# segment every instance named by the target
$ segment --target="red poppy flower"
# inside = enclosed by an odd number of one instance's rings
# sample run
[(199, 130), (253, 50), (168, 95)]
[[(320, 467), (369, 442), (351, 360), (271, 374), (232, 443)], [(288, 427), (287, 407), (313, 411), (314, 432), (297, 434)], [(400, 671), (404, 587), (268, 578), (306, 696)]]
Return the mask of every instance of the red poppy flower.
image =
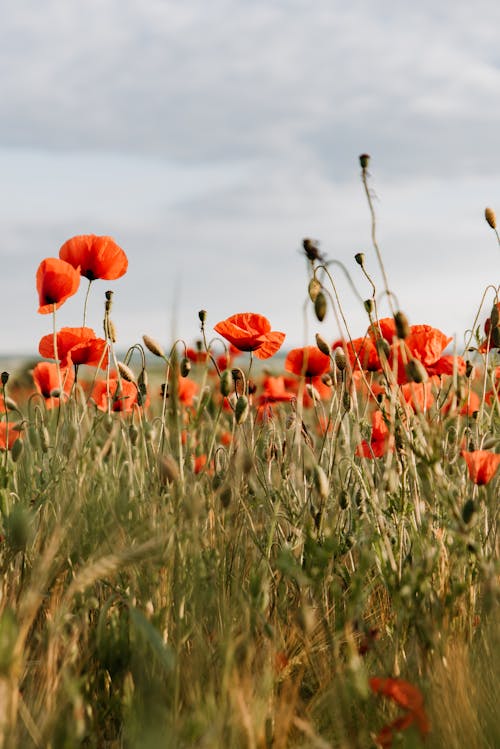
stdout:
[(349, 361), (353, 371), (361, 369), (369, 371), (376, 371), (380, 370), (381, 366), (380, 360), (375, 346), (370, 336), (365, 336), (346, 342), (341, 340), (334, 342), (332, 349), (341, 348), (345, 353)]
[[(75, 365), (99, 366), (104, 369), (107, 365), (106, 341), (96, 337), (94, 331), (87, 327), (71, 328), (67, 327), (62, 329), (56, 334), (58, 359), (64, 367)], [(41, 356), (51, 359), (55, 358), (53, 334), (49, 334), (41, 338), (39, 345), (39, 352)]]
[(385, 455), (389, 449), (393, 449), (393, 438), (380, 410), (375, 410), (372, 415), (372, 429), (370, 443), (364, 440), (357, 448), (355, 453), (358, 457), (375, 458), (381, 457)]
[(304, 376), (309, 378), (320, 376), (329, 370), (330, 366), (330, 357), (323, 353), (315, 346), (306, 346), (306, 347), (294, 349), (289, 352), (285, 361), (285, 369), (299, 376)]
[(199, 385), (195, 382), (187, 378), (179, 378), (177, 383), (178, 391), (178, 396), (179, 402), (186, 406), (192, 406), (194, 402), (194, 398), (197, 393), (199, 389)]
[(285, 338), (285, 334), (281, 332), (271, 331), (271, 326), (268, 320), (264, 316), (254, 313), (238, 313), (215, 325), (213, 329), (241, 351), (252, 351), (258, 359), (266, 359), (274, 355), (280, 348)]
[(403, 679), (395, 678), (384, 678), (374, 677), (369, 680), (370, 687), (375, 694), (380, 694), (390, 699), (405, 710), (405, 713), (390, 724), (383, 727), (376, 738), (381, 747), (391, 747), (395, 731), (401, 731), (415, 724), (423, 738), (430, 732), (430, 725), (424, 707), (423, 697), (419, 689)]
[(81, 274), (91, 281), (97, 279), (114, 280), (119, 278), (127, 272), (128, 260), (125, 253), (111, 237), (107, 236), (85, 235), (79, 235), (67, 240), (62, 246), (59, 252), (60, 258), (68, 262), (75, 268), (79, 268)]
[(207, 462), (207, 455), (203, 454), (194, 457), (193, 468), (194, 473), (197, 474), (201, 472), (205, 466)]
[(59, 308), (68, 298), (75, 294), (79, 287), (80, 277), (78, 270), (70, 264), (59, 258), (46, 258), (39, 265), (36, 276), (36, 282), (40, 305), (38, 311), (41, 314), (48, 314)]
[(462, 449), (461, 455), (465, 458), (471, 480), (478, 485), (485, 485), (493, 478), (500, 464), (500, 454), (492, 453), (486, 450), (478, 450), (469, 452)]
[(281, 402), (287, 402), (295, 398), (295, 394), (286, 388), (284, 376), (277, 377), (267, 376), (262, 380), (263, 391), (259, 398), (259, 405)]
[(18, 438), (22, 429), (18, 426), (9, 422), (2, 421), (4, 422), (0, 422), (0, 450), (10, 450)]
[[(60, 384), (57, 367), (56, 363), (46, 362), (40, 362), (34, 368), (32, 374), (35, 387), (40, 394), (45, 398), (47, 408), (51, 408), (59, 404), (59, 397), (53, 397), (52, 393), (59, 390)], [(60, 374), (64, 392), (69, 395), (74, 382), (74, 374), (72, 369), (60, 368)]]
[[(113, 412), (123, 412), (127, 413), (133, 411), (138, 404), (138, 392), (135, 384), (122, 378), (120, 383), (117, 377), (112, 375), (109, 382), (110, 407)], [(91, 396), (98, 409), (104, 411), (108, 411), (108, 390), (106, 380), (99, 380), (94, 385)]]

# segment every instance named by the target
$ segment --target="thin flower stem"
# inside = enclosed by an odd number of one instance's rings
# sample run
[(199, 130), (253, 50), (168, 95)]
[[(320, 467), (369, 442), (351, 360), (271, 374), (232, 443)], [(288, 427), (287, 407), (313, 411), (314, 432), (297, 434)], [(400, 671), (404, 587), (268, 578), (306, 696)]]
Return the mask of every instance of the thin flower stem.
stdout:
[(58, 349), (57, 337), (56, 326), (56, 305), (54, 304), (52, 309), (53, 329), (53, 340), (54, 356), (56, 364), (56, 368), (60, 395), (59, 394), (60, 400), (62, 397), (63, 385), (59, 360)]
[(362, 167), (362, 180), (369, 207), (371, 218), (371, 233), (372, 243), (376, 252), (383, 279), (384, 285), (388, 298), (391, 313), (394, 315), (395, 311), (392, 302), (392, 293), (389, 288), (388, 280), (376, 237), (376, 216), (370, 191), (367, 180), (368, 173), (366, 167)]
[(86, 325), (87, 309), (89, 296), (92, 282), (92, 279), (89, 279), (89, 281), (86, 293), (84, 302), (83, 319), (83, 327), (87, 326)]

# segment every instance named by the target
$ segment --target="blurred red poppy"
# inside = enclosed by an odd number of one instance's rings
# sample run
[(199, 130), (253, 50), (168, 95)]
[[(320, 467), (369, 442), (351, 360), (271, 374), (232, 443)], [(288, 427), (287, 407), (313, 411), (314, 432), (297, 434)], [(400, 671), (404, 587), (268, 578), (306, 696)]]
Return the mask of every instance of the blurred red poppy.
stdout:
[(385, 455), (389, 449), (393, 450), (393, 438), (380, 410), (375, 410), (372, 415), (372, 425), (371, 438), (369, 444), (365, 439), (357, 448), (355, 453), (358, 457), (375, 458), (381, 457)]
[[(54, 396), (53, 393), (58, 393), (60, 388), (60, 382), (56, 363), (48, 362), (40, 362), (34, 368), (32, 373), (34, 384), (36, 389), (45, 399), (47, 408), (51, 408), (57, 406), (60, 400), (58, 396)], [(67, 394), (70, 394), (74, 381), (74, 374), (72, 369), (61, 368), (60, 369), (60, 375), (63, 387), (63, 391)]]
[(59, 258), (46, 258), (39, 265), (36, 276), (36, 284), (39, 297), (39, 307), (38, 312), (41, 314), (48, 314), (59, 308), (67, 299), (76, 293), (79, 287), (80, 277), (78, 270), (70, 264)]
[(500, 454), (496, 454), (486, 450), (481, 450), (469, 451), (462, 450), (461, 454), (466, 461), (470, 478), (476, 485), (485, 485), (493, 478), (500, 464)]
[(268, 320), (264, 316), (254, 313), (238, 313), (215, 325), (213, 329), (241, 351), (252, 351), (258, 359), (266, 359), (272, 356), (280, 349), (285, 338), (285, 334), (281, 332), (271, 331), (271, 326)]
[[(127, 413), (133, 411), (135, 407), (138, 407), (138, 391), (135, 384), (122, 378), (120, 382), (115, 375), (111, 375), (109, 382), (109, 400), (110, 410), (117, 412), (123, 412)], [(91, 396), (98, 409), (104, 411), (108, 411), (108, 388), (105, 380), (99, 380), (94, 385)]]
[[(56, 334), (57, 346), (57, 355), (63, 367), (75, 365), (99, 366), (104, 369), (107, 365), (108, 356), (106, 350), (107, 343), (104, 339), (96, 338), (94, 331), (87, 327), (71, 328), (67, 327), (62, 329)], [(53, 334), (49, 334), (41, 338), (39, 345), (39, 352), (42, 357), (51, 359), (55, 358)]]
[(10, 450), (15, 442), (19, 438), (22, 428), (17, 425), (10, 422), (1, 421), (0, 424), (0, 450)]
[(377, 737), (378, 744), (383, 747), (392, 747), (394, 732), (403, 730), (415, 724), (423, 738), (430, 732), (430, 725), (424, 707), (423, 697), (419, 689), (403, 679), (395, 678), (384, 678), (374, 677), (369, 679), (370, 687), (375, 694), (380, 694), (390, 699), (398, 705), (406, 710), (406, 713), (398, 718), (390, 724), (383, 727)]
[(180, 403), (188, 407), (193, 405), (195, 396), (199, 389), (199, 385), (194, 381), (187, 378), (179, 378), (177, 383), (178, 391), (178, 398)]
[(119, 278), (127, 272), (128, 260), (125, 253), (111, 237), (107, 236), (85, 235), (80, 235), (71, 238), (64, 243), (59, 252), (60, 258), (68, 262), (75, 268), (79, 268), (80, 274), (91, 281), (97, 279), (114, 280)]
[(285, 369), (293, 374), (310, 378), (320, 376), (329, 370), (330, 366), (330, 357), (323, 353), (315, 346), (308, 346), (291, 350), (288, 354), (285, 361)]
[[(482, 353), (486, 353), (493, 348), (500, 348), (500, 326), (498, 322), (500, 314), (500, 301), (493, 306), (491, 315), (486, 319), (484, 327), (486, 338), (480, 345), (479, 350)], [(494, 317), (494, 323), (492, 327), (492, 317)]]
[(279, 377), (265, 376), (262, 382), (263, 391), (259, 398), (259, 405), (262, 405), (281, 402), (287, 402), (295, 398), (295, 393), (289, 391), (285, 384), (285, 378), (281, 376)]

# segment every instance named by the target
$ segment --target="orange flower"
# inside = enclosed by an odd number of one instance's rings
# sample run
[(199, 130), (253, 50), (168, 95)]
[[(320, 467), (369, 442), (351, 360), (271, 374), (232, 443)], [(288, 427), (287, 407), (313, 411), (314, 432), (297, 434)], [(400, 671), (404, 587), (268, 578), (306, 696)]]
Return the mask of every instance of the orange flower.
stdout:
[[(94, 331), (90, 328), (84, 327), (74, 328), (64, 327), (56, 334), (58, 359), (64, 367), (83, 364), (89, 366), (99, 366), (104, 369), (107, 365), (106, 341), (96, 337)], [(51, 359), (55, 358), (53, 334), (49, 334), (41, 338), (39, 345), (39, 352), (42, 357)]]
[(469, 452), (462, 449), (461, 455), (465, 458), (471, 480), (478, 485), (485, 485), (493, 478), (500, 464), (500, 454), (492, 453), (486, 450), (478, 450)]
[(329, 370), (330, 366), (330, 357), (323, 353), (315, 346), (309, 346), (301, 348), (293, 349), (288, 354), (285, 361), (285, 369), (299, 376), (304, 376), (310, 378), (320, 376)]
[(68, 262), (75, 268), (79, 268), (81, 275), (92, 281), (96, 279), (115, 280), (127, 273), (128, 261), (126, 254), (110, 236), (80, 235), (71, 238), (64, 243), (59, 252), (60, 258)]
[(382, 367), (373, 340), (368, 336), (364, 336), (348, 342), (339, 340), (333, 343), (332, 349), (341, 348), (345, 353), (350, 363), (352, 370), (356, 370), (360, 368), (369, 371), (378, 371)]
[(179, 402), (188, 407), (193, 405), (194, 401), (194, 397), (197, 393), (199, 389), (198, 384), (192, 380), (185, 378), (180, 377), (177, 382)]
[(278, 377), (266, 376), (263, 380), (263, 392), (259, 397), (259, 405), (263, 405), (280, 402), (287, 402), (295, 398), (295, 394), (287, 390), (284, 377)]
[(80, 276), (78, 270), (68, 263), (58, 258), (46, 258), (39, 265), (36, 276), (36, 282), (40, 305), (38, 311), (41, 314), (47, 314), (51, 313), (62, 305), (69, 297), (75, 294), (78, 289), (80, 281)]
[(402, 731), (415, 723), (423, 738), (430, 732), (430, 725), (424, 707), (423, 697), (419, 689), (403, 679), (395, 678), (384, 678), (374, 677), (369, 680), (370, 687), (375, 694), (380, 694), (387, 697), (407, 711), (392, 723), (383, 727), (377, 737), (377, 743), (383, 747), (392, 747), (394, 731)]
[(254, 313), (238, 313), (215, 325), (213, 329), (241, 351), (252, 351), (258, 359), (266, 359), (274, 355), (280, 348), (285, 338), (285, 334), (281, 332), (271, 331), (271, 326), (268, 320), (264, 316)]
[[(52, 397), (54, 391), (58, 392), (60, 387), (59, 377), (56, 364), (48, 362), (40, 362), (34, 368), (32, 374), (35, 387), (37, 390), (45, 399), (47, 408), (51, 408), (59, 404), (59, 397)], [(74, 382), (74, 375), (71, 369), (60, 368), (60, 374), (63, 386), (63, 391), (69, 395)]]
[(201, 472), (205, 466), (207, 462), (207, 455), (203, 454), (194, 457), (193, 468), (194, 473), (197, 474)]

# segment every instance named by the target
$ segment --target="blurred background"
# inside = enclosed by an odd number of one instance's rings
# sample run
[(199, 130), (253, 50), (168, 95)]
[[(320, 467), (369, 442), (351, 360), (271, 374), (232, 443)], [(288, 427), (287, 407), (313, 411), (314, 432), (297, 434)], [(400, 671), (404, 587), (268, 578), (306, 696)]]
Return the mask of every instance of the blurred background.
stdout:
[[(96, 281), (92, 289), (88, 321), (101, 336), (104, 290), (114, 288), (114, 319), (122, 349), (148, 334), (166, 344), (178, 335), (192, 342), (198, 334), (198, 309), (208, 310), (207, 329), (235, 312), (254, 311), (268, 316), (274, 329), (287, 333), (286, 347), (312, 343), (315, 331), (332, 341), (340, 335), (331, 312), (321, 325), (304, 308), (307, 290), (307, 265), (300, 248), (304, 236), (319, 240), (322, 253), (346, 265), (363, 298), (371, 291), (352, 257), (361, 251), (381, 291), (380, 275), (370, 240), (370, 217), (360, 178), (359, 153), (369, 153), (379, 240), (390, 283), (411, 323), (427, 323), (455, 336), (459, 350), (488, 284), (498, 284), (500, 252), (494, 235), (483, 219), (488, 204), (500, 213), (498, 134), (500, 130), (500, 6), (482, 0), (450, 4), (324, 0), (182, 0), (74, 0), (0, 1), (0, 219), (1, 356), (36, 355), (39, 338), (52, 330), (50, 317), (37, 315), (36, 270), (43, 257), (56, 256), (64, 240), (78, 233), (110, 234), (129, 256), (129, 274), (115, 282)], [(337, 265), (332, 268), (352, 336), (362, 335), (368, 324), (364, 312)], [(58, 313), (58, 325), (81, 326), (85, 285)], [(479, 321), (483, 323), (493, 299), (491, 292)]]

